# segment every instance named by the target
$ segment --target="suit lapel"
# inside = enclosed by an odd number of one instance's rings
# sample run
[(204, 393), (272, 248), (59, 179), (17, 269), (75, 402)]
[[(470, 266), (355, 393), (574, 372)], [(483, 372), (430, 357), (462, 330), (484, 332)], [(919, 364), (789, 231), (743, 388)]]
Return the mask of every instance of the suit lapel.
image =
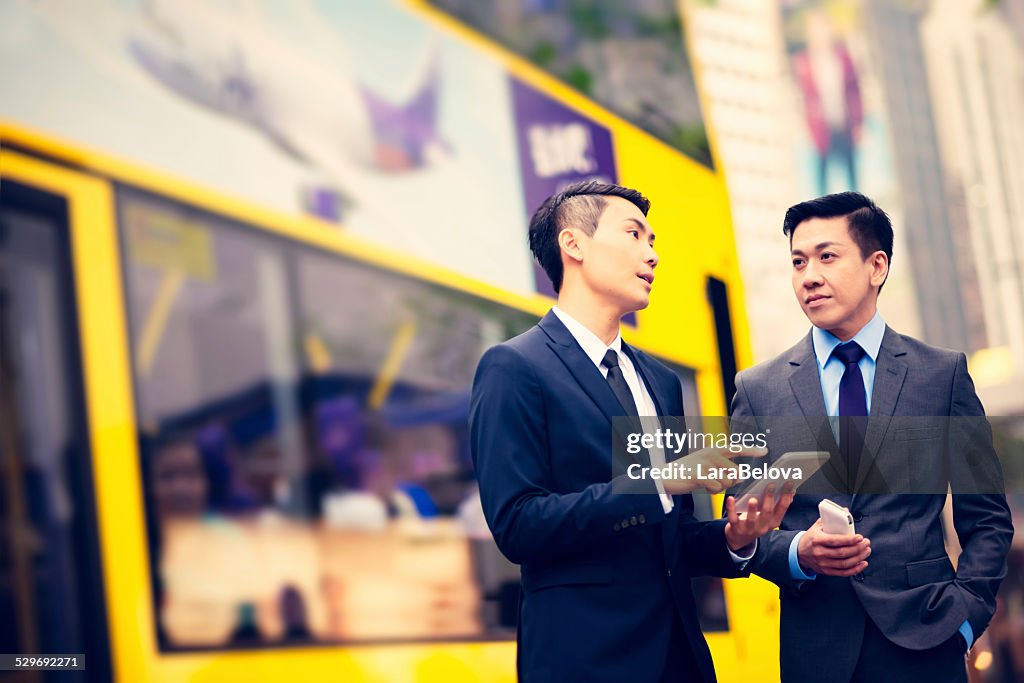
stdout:
[(613, 417), (622, 416), (623, 410), (604, 377), (567, 329), (553, 312), (549, 311), (539, 324), (541, 328), (549, 337), (549, 346), (584, 391), (606, 416), (610, 422)]
[(792, 371), (789, 378), (789, 383), (795, 399), (818, 446), (821, 451), (829, 452), (831, 456), (822, 468), (825, 476), (837, 490), (848, 490), (847, 477), (841, 462), (838, 444), (832, 431), (826, 411), (817, 362), (814, 355), (812, 339), (810, 333), (793, 349), (789, 359)]
[(672, 391), (650, 367), (646, 359), (623, 341), (622, 349), (630, 359), (636, 369), (641, 380), (650, 394), (656, 408), (657, 416), (668, 415), (665, 411), (666, 405), (660, 397), (668, 397)]
[[(549, 338), (548, 344), (582, 389), (600, 409), (614, 429), (614, 417), (624, 418), (623, 409), (607, 381), (573, 336), (553, 312), (549, 311), (539, 325)], [(644, 467), (650, 467), (649, 455), (645, 449), (637, 454), (629, 456), (631, 460)], [(640, 423), (631, 419), (632, 429), (638, 430), (642, 429)], [(618, 434), (615, 438), (624, 438), (625, 434)]]
[(907, 352), (901, 338), (887, 325), (876, 363), (869, 420), (857, 480), (858, 487), (867, 475), (888, 429), (907, 374), (907, 367), (902, 358)]
[[(667, 381), (663, 382), (660, 373), (655, 372), (644, 356), (623, 343), (622, 348), (633, 363), (641, 380), (651, 397), (656, 409), (657, 416), (667, 416), (666, 408), (670, 407), (669, 401), (675, 389)], [(674, 523), (665, 523), (661, 525), (661, 540), (666, 559), (675, 557), (675, 548), (678, 536), (678, 525)], [(673, 508), (669, 515), (678, 515), (684, 504), (684, 495), (674, 495), (673, 500)], [(645, 451), (649, 464), (650, 460), (650, 453)], [(658, 424), (664, 428), (665, 424), (659, 419)], [(685, 431), (685, 420), (682, 427)], [(666, 461), (669, 455), (665, 453)]]

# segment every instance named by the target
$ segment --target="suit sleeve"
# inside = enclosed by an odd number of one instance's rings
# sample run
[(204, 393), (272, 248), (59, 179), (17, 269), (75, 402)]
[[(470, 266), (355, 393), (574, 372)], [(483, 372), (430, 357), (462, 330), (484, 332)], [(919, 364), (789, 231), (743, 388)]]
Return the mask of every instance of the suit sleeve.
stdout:
[(484, 513), (498, 547), (509, 560), (519, 564), (549, 560), (571, 555), (599, 543), (618, 532), (618, 520), (643, 515), (652, 523), (664, 520), (665, 516), (653, 479), (632, 480), (624, 475), (611, 482), (591, 484), (581, 491), (572, 493), (554, 493), (552, 468), (545, 417), (543, 389), (532, 365), (519, 351), (507, 345), (499, 345), (488, 350), (480, 361), (474, 381), (470, 409), (470, 434), (472, 451)]
[[(767, 533), (759, 539), (757, 551), (746, 567), (747, 571), (773, 582), (783, 589), (798, 592), (803, 582), (794, 578), (790, 566), (790, 547), (799, 530), (789, 530), (777, 529)], [(753, 408), (745, 387), (742, 371), (736, 378), (736, 391), (733, 398), (730, 411), (730, 428), (732, 432), (741, 431), (756, 433), (760, 431), (757, 427)]]
[[(953, 466), (952, 498), (954, 525), (962, 550), (957, 566), (954, 583), (966, 605), (969, 621), (975, 638), (979, 637), (988, 625), (996, 607), (995, 596), (1007, 569), (1006, 561), (1013, 535), (1011, 516), (1004, 494), (992, 492), (993, 476), (1002, 482), (1000, 463), (993, 445), (991, 428), (984, 416), (984, 410), (967, 370), (966, 357), (960, 353), (954, 373), (950, 411), (953, 431), (968, 431), (969, 435), (964, 440), (954, 439), (950, 458), (958, 459), (965, 453), (971, 472), (957, 472), (957, 466)], [(957, 494), (964, 478), (973, 474), (974, 478), (966, 488), (980, 493)], [(979, 475), (986, 484), (984, 492), (976, 487)]]
[(724, 531), (727, 520), (699, 521), (690, 510), (680, 512), (679, 518), (681, 546), (680, 552), (687, 566), (688, 576), (711, 576), (725, 578), (737, 578), (749, 576), (749, 562), (736, 563), (729, 553)]

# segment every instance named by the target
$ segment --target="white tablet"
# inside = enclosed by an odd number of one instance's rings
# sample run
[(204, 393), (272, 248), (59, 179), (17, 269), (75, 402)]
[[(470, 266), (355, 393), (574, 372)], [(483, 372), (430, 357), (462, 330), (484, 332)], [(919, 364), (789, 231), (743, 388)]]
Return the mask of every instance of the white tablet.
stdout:
[(786, 453), (772, 463), (756, 461), (750, 464), (750, 477), (745, 481), (746, 488), (737, 493), (736, 509), (738, 513), (745, 513), (750, 498), (757, 497), (761, 501), (768, 486), (774, 484), (777, 496), (785, 484), (790, 483), (795, 490), (804, 482), (810, 479), (830, 458), (830, 453), (823, 451), (800, 451)]

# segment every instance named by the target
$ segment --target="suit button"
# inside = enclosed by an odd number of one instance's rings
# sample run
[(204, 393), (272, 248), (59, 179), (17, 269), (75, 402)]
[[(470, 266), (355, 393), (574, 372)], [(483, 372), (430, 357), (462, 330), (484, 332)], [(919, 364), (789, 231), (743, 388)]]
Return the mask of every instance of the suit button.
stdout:
[(629, 526), (630, 524), (629, 519), (625, 519), (621, 522), (621, 526), (624, 528)]
[(864, 581), (864, 577), (863, 572), (860, 574), (855, 575), (854, 574), (853, 579), (860, 582)]
[(620, 530), (620, 526), (618, 523), (614, 523), (612, 529), (613, 527), (613, 531), (617, 532)]
[(642, 514), (638, 517), (640, 524), (644, 524), (646, 521), (645, 515)]
[(857, 523), (861, 522), (863, 518), (863, 514), (859, 512), (855, 513), (854, 512), (853, 518), (855, 523)]
[(635, 527), (638, 523), (638, 519), (636, 516), (632, 516), (630, 520), (630, 525)]

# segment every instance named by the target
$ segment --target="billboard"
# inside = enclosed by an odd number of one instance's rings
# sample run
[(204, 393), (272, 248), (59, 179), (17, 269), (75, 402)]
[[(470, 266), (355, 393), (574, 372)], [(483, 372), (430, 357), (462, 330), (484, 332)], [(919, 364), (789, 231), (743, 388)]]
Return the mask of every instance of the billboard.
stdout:
[(576, 90), (708, 168), (714, 168), (692, 64), (688, 54), (679, 1), (673, 0), (581, 2), (570, 0), (496, 0), (488, 3), (475, 0), (430, 0), (430, 4), (473, 27), (548, 72)]
[(881, 87), (864, 40), (860, 1), (783, 0), (783, 24), (795, 111), (800, 122), (795, 151), (801, 195), (809, 197), (847, 190), (863, 192), (881, 201), (896, 191), (892, 152)]
[(509, 290), (531, 293), (535, 283), (525, 233), (526, 224), (509, 76), (497, 59), (480, 59), (478, 50), (438, 30), (397, 3), (322, 3), (311, 0), (283, 3), (236, 0), (215, 3), (156, 0), (54, 0), (42, 3), (12, 2), (0, 6), (0, 116), (286, 214), (316, 215), (359, 237), (394, 247)]

